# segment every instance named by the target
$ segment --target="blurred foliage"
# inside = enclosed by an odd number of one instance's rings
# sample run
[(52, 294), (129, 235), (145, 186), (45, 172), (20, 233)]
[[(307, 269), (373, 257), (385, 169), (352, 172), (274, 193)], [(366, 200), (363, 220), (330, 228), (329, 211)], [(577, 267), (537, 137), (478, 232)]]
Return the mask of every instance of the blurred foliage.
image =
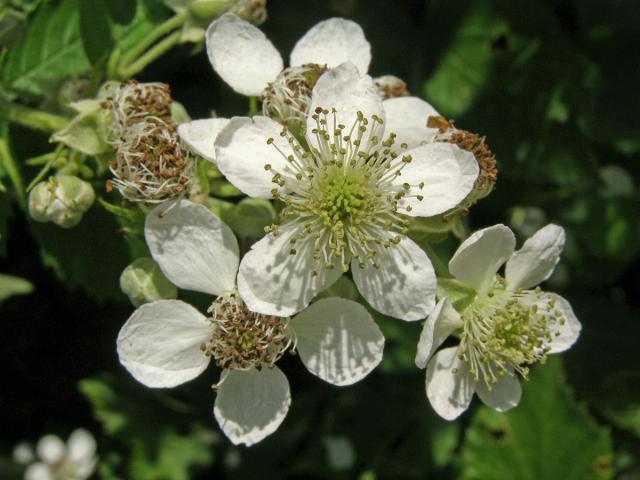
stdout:
[[(49, 134), (73, 116), (69, 102), (93, 96), (106, 75), (115, 78), (132, 64), (122, 60), (172, 15), (161, 0), (4, 0), (0, 7), (0, 252), (3, 258), (0, 311), (6, 330), (0, 356), (9, 384), (1, 396), (0, 477), (17, 476), (9, 457), (15, 443), (52, 431), (64, 436), (80, 425), (97, 434), (101, 479), (280, 478), (455, 479), (640, 479), (640, 374), (637, 350), (640, 313), (640, 119), (634, 94), (640, 81), (640, 23), (637, 1), (555, 0), (400, 0), (351, 0), (269, 1), (269, 20), (261, 27), (286, 58), (298, 38), (317, 21), (332, 16), (350, 17), (362, 25), (373, 51), (372, 76), (392, 73), (404, 79), (412, 93), (425, 98), (459, 127), (484, 135), (499, 163), (497, 190), (473, 208), (465, 223), (470, 230), (500, 222), (510, 223), (522, 239), (544, 223), (557, 222), (567, 229), (567, 243), (562, 261), (548, 285), (569, 299), (583, 324), (583, 335), (561, 364), (556, 358), (534, 371), (518, 408), (503, 415), (474, 403), (469, 413), (449, 424), (432, 413), (424, 394), (424, 373), (412, 365), (420, 327), (374, 314), (387, 339), (384, 360), (378, 371), (350, 389), (333, 388), (308, 375), (296, 357), (281, 362), (292, 386), (293, 406), (279, 432), (249, 450), (232, 447), (218, 431), (212, 416), (214, 373), (172, 391), (148, 390), (134, 382), (116, 362), (115, 336), (132, 309), (118, 287), (120, 272), (136, 258), (149, 255), (140, 237), (142, 217), (105, 190), (101, 178), (89, 178), (99, 198), (77, 227), (67, 230), (28, 221), (24, 213), (25, 187), (52, 158)], [(233, 93), (212, 71), (203, 49), (181, 43), (141, 70), (138, 80), (165, 82), (193, 118), (234, 115), (247, 111), (246, 99)], [(241, 200), (238, 192), (206, 165), (199, 168), (201, 193), (213, 195), (206, 204), (234, 229), (245, 250), (272, 220), (275, 211), (260, 202)], [(458, 245), (455, 237), (423, 232), (418, 224), (411, 232), (416, 240), (431, 247), (430, 256), (448, 258)], [(104, 172), (108, 158), (90, 156), (72, 165), (76, 174), (89, 164)], [(324, 295), (358, 296), (347, 276)], [(208, 299), (181, 292), (180, 296), (205, 307)], [(336, 460), (335, 447), (352, 453), (351, 461)]]

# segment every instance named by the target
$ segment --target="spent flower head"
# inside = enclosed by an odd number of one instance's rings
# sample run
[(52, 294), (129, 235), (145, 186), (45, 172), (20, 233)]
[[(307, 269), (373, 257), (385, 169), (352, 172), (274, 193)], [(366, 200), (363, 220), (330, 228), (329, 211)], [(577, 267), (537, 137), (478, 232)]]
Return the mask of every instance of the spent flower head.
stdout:
[(158, 83), (142, 84), (132, 81), (122, 83), (112, 96), (108, 97), (102, 104), (111, 114), (110, 131), (110, 141), (115, 151), (115, 159), (109, 162), (109, 168), (115, 178), (107, 182), (107, 191), (117, 188), (123, 197), (132, 202), (158, 203), (185, 195), (195, 177), (195, 160), (189, 149), (184, 146), (178, 133), (178, 127), (171, 117), (171, 98), (168, 85)]
[(349, 385), (362, 379), (381, 361), (384, 342), (382, 334), (365, 308), (353, 301), (337, 298), (321, 299), (293, 318), (258, 313), (250, 309), (236, 285), (239, 256), (237, 241), (229, 228), (205, 207), (185, 200), (159, 205), (148, 214), (145, 227), (145, 237), (153, 258), (166, 276), (178, 287), (210, 294), (215, 297), (205, 315), (180, 300), (159, 300), (140, 306), (123, 326), (118, 336), (118, 354), (121, 362), (138, 381), (150, 387), (174, 387), (195, 378), (204, 371), (212, 359), (221, 370), (220, 380), (213, 387), (217, 394), (213, 413), (221, 428), (234, 444), (253, 445), (275, 431), (286, 416), (291, 400), (287, 379), (275, 363), (288, 351), (297, 352), (308, 371), (335, 385)]
[[(581, 327), (568, 302), (558, 295), (544, 292), (537, 286), (551, 275), (557, 263), (564, 244), (564, 229), (552, 224), (541, 229), (525, 242), (521, 250), (515, 251), (515, 238), (511, 230), (503, 225), (498, 225), (478, 231), (461, 244), (449, 263), (449, 270), (456, 280), (443, 280), (441, 300), (426, 321), (419, 341), (416, 365), (420, 368), (427, 367), (426, 384), (427, 397), (438, 414), (447, 419), (454, 419), (467, 409), (475, 391), (485, 404), (499, 411), (505, 411), (517, 405), (522, 394), (517, 376), (528, 378), (530, 365), (544, 362), (548, 354), (561, 352), (571, 347), (578, 337)], [(451, 333), (459, 338), (459, 345), (436, 351)], [(458, 297), (449, 294), (453, 286), (458, 292), (466, 290), (466, 296)], [(504, 277), (496, 274), (506, 261)]]

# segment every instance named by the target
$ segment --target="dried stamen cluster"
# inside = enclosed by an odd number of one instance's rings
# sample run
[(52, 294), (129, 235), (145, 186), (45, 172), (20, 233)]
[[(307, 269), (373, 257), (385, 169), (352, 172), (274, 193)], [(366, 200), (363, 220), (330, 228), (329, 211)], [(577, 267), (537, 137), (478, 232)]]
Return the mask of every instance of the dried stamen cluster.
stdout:
[[(356, 259), (361, 269), (368, 265), (379, 268), (376, 258), (379, 248), (389, 248), (400, 242), (400, 235), (406, 232), (408, 223), (404, 214), (412, 209), (402, 201), (413, 196), (422, 201), (422, 196), (409, 194), (412, 187), (424, 188), (424, 184), (418, 185), (402, 184), (397, 180), (405, 166), (413, 160), (410, 155), (399, 156), (392, 148), (396, 136), (392, 132), (384, 142), (380, 137), (384, 129), (383, 120), (374, 114), (370, 120), (359, 111), (357, 118), (349, 128), (337, 122), (336, 113), (318, 107), (312, 117), (317, 125), (307, 135), (308, 144), (317, 146), (306, 149), (299, 145), (285, 127), (281, 134), (289, 140), (293, 154), (288, 154), (280, 150), (270, 138), (267, 143), (274, 145), (287, 160), (287, 166), (283, 172), (276, 172), (269, 163), (264, 169), (273, 173), (272, 181), (279, 187), (272, 190), (273, 197), (284, 202), (282, 228), (294, 228), (296, 234), (292, 237), (290, 255), (299, 254), (296, 244), (301, 240), (312, 239), (301, 243), (305, 249), (312, 248), (312, 256), (324, 268), (331, 269), (338, 265), (346, 272), (351, 259)], [(277, 235), (279, 227), (274, 225), (268, 230)]]
[(461, 210), (465, 211), (479, 200), (487, 196), (493, 189), (497, 180), (497, 176), (498, 172), (495, 157), (489, 148), (486, 143), (486, 137), (464, 130), (454, 129), (454, 120), (448, 120), (441, 116), (430, 116), (427, 120), (427, 126), (430, 128), (438, 128), (439, 134), (435, 137), (435, 141), (445, 142), (455, 144), (460, 148), (473, 154), (479, 166), (479, 174), (475, 183), (474, 188), (464, 201), (454, 211), (449, 213), (449, 216)]
[(283, 318), (250, 312), (236, 293), (232, 293), (217, 298), (208, 310), (212, 315), (213, 331), (208, 341), (200, 346), (205, 355), (213, 357), (219, 368), (247, 370), (252, 368), (271, 367), (286, 351), (295, 346), (295, 342), (287, 330), (287, 322)]
[(170, 116), (171, 98), (168, 86), (163, 84), (140, 84), (134, 81), (128, 81), (123, 83), (116, 93), (103, 102), (103, 107), (108, 109), (112, 116), (110, 126), (111, 142), (115, 150), (115, 159), (108, 164), (115, 178), (107, 182), (107, 190), (117, 188), (125, 199), (133, 202), (158, 203), (184, 194), (193, 179), (195, 166), (193, 158), (189, 150), (183, 147), (177, 132), (177, 125)]

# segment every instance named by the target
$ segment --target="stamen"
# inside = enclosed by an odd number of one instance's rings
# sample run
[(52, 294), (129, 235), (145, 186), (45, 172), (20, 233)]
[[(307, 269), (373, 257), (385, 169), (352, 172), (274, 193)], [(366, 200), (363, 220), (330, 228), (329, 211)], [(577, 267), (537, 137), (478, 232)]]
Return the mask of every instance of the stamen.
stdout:
[(254, 368), (271, 367), (278, 361), (287, 350), (295, 349), (296, 340), (287, 329), (287, 319), (255, 313), (248, 310), (236, 292), (217, 298), (208, 310), (212, 315), (211, 320), (213, 327), (213, 331), (208, 341), (202, 344), (201, 349), (205, 355), (213, 357), (218, 367), (225, 369), (235, 369), (246, 370)]
[(401, 238), (397, 233), (405, 233), (408, 223), (403, 213), (411, 210), (405, 199), (415, 198), (421, 201), (423, 196), (408, 193), (412, 188), (424, 186), (397, 182), (403, 170), (412, 160), (410, 155), (398, 156), (391, 148), (395, 141), (395, 134), (391, 134), (381, 142), (384, 120), (376, 115), (367, 118), (361, 111), (347, 132), (346, 126), (338, 123), (335, 110), (331, 111), (319, 107), (310, 115), (316, 126), (308, 132), (307, 143), (313, 146), (306, 150), (301, 147), (289, 129), (284, 129), (281, 134), (291, 146), (292, 155), (276, 145), (272, 139), (267, 140), (287, 161), (281, 171), (276, 171), (270, 163), (264, 167), (272, 176), (272, 180), (279, 188), (273, 190), (273, 198), (281, 200), (285, 205), (282, 211), (283, 227), (293, 228), (295, 239), (307, 239), (312, 248), (312, 253), (300, 247), (288, 252), (293, 255), (311, 253), (316, 261), (321, 263), (320, 268), (329, 269), (339, 267), (346, 272), (351, 258), (358, 259), (362, 269), (369, 265), (379, 267), (374, 259), (380, 248), (390, 248), (399, 243)]

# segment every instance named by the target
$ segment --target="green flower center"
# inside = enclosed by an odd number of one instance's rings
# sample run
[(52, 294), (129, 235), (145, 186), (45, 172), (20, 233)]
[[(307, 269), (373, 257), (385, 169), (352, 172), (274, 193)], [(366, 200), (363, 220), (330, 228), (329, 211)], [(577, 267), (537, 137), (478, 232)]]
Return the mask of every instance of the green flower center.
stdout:
[[(299, 253), (295, 243), (304, 240), (312, 240), (312, 256), (325, 268), (331, 269), (338, 265), (347, 272), (350, 261), (354, 258), (361, 269), (369, 265), (378, 268), (376, 256), (380, 248), (389, 248), (401, 241), (401, 234), (406, 232), (408, 222), (403, 214), (412, 208), (404, 201), (413, 195), (422, 201), (422, 196), (408, 193), (413, 186), (421, 189), (424, 185), (399, 184), (398, 179), (403, 169), (412, 159), (410, 155), (400, 156), (391, 149), (396, 137), (392, 132), (384, 142), (379, 138), (384, 129), (383, 120), (374, 115), (369, 119), (361, 113), (349, 128), (337, 123), (335, 113), (318, 108), (312, 116), (317, 126), (307, 133), (306, 143), (313, 147), (303, 148), (286, 128), (281, 134), (291, 146), (293, 154), (280, 153), (288, 160), (285, 171), (275, 172), (269, 164), (264, 168), (273, 173), (272, 181), (279, 187), (272, 190), (273, 197), (284, 202), (282, 227), (295, 229), (290, 252), (293, 256)], [(276, 235), (280, 226), (274, 225), (267, 230)], [(267, 143), (274, 144), (274, 139), (269, 139)]]
[(491, 291), (486, 295), (478, 297), (462, 314), (464, 324), (460, 347), (460, 358), (468, 364), (471, 374), (476, 381), (483, 381), (488, 389), (506, 374), (518, 373), (528, 379), (529, 365), (545, 362), (550, 343), (559, 326), (565, 323), (564, 315), (556, 308), (554, 297), (544, 296), (539, 289), (510, 291), (505, 289), (503, 280), (498, 278)]

